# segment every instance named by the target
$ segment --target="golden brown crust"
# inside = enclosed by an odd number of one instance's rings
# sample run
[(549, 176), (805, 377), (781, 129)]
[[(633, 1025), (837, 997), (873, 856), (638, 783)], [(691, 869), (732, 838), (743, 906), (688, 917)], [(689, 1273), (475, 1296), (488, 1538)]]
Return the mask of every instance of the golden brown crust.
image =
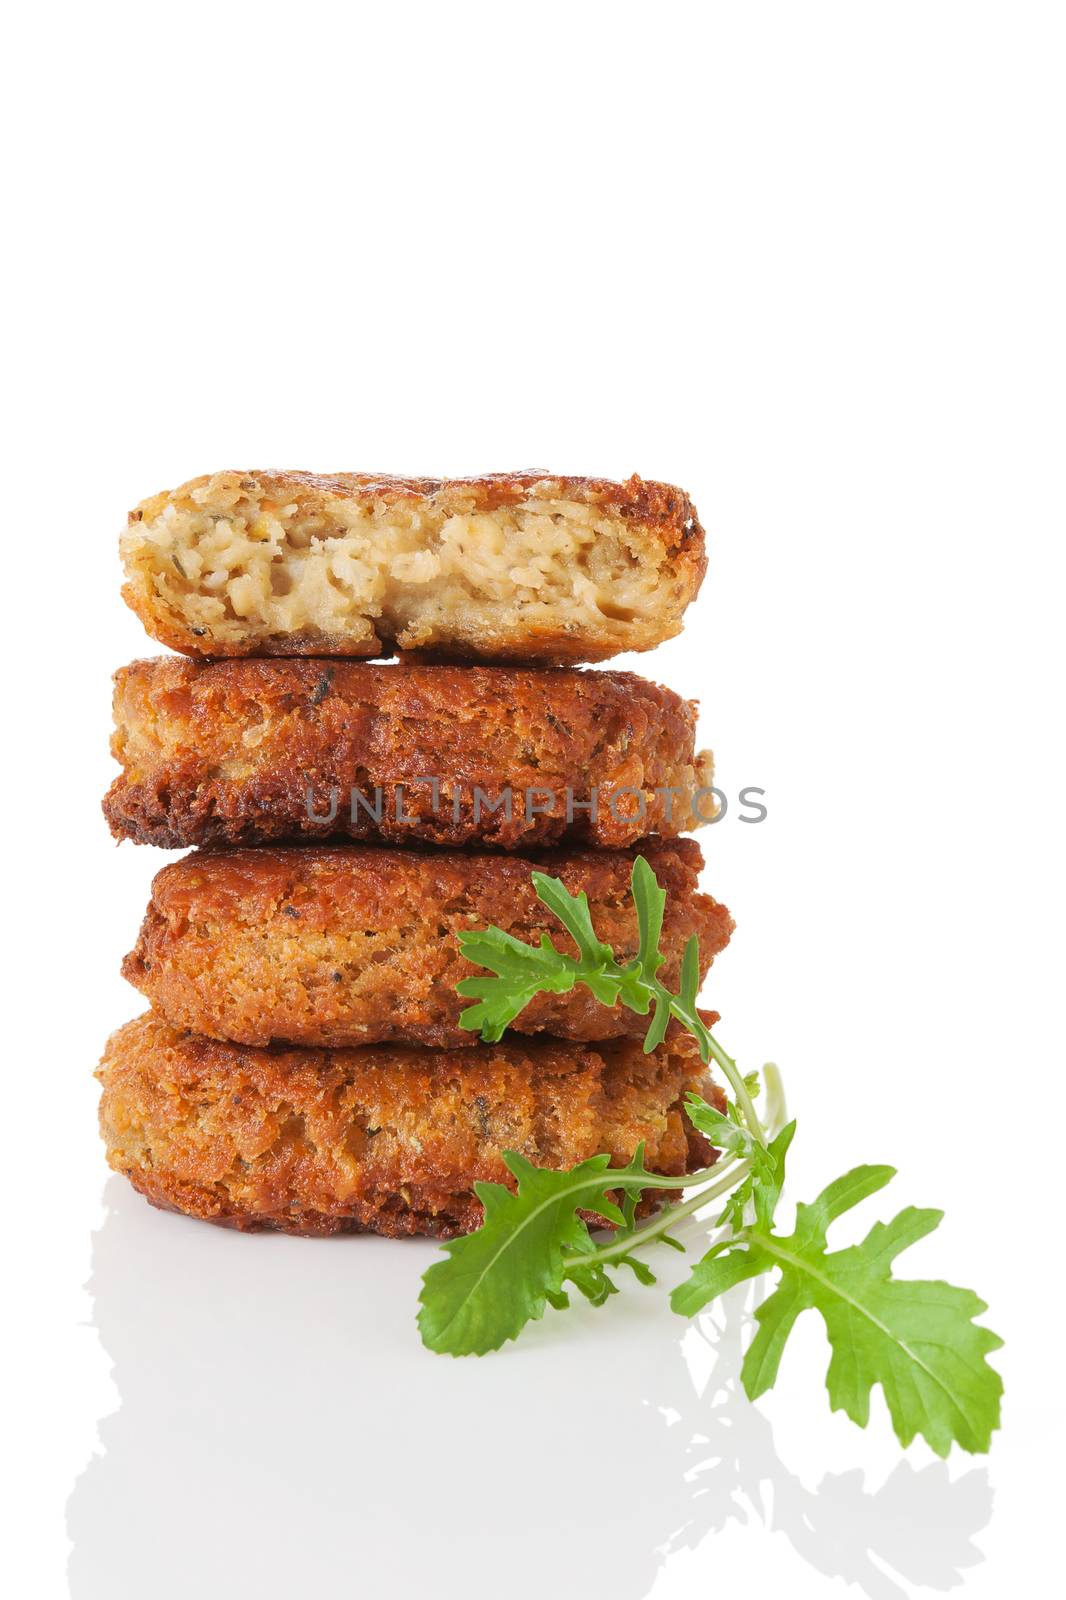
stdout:
[[(197, 662), (168, 657), (133, 662), (116, 673), (114, 755), (123, 767), (103, 805), (115, 837), (170, 847), (209, 843), (249, 844), (302, 836), (461, 846), (476, 843), (510, 850), (569, 843), (623, 848), (652, 833), (676, 837), (712, 815), (710, 755), (694, 749), (696, 704), (633, 674), (598, 671), (374, 664), (312, 659)], [(693, 796), (706, 791), (693, 813)]]
[(389, 505), (433, 499), (443, 506), (486, 513), (524, 503), (535, 489), (545, 498), (589, 504), (614, 513), (636, 525), (655, 530), (669, 549), (680, 549), (702, 533), (692, 501), (682, 489), (635, 475), (623, 482), (590, 476), (561, 476), (535, 469), (458, 478), (408, 477), (385, 474), (340, 472), (323, 474), (297, 470), (252, 470), (248, 472), (229, 470), (199, 476), (170, 491), (164, 491), (142, 501), (127, 517), (131, 526), (154, 521), (170, 503), (195, 502), (198, 494), (214, 485), (256, 486), (278, 506), (292, 503), (325, 510), (333, 499)]
[[(554, 665), (603, 660), (622, 650), (647, 650), (680, 631), (682, 614), (699, 590), (706, 567), (705, 536), (689, 496), (675, 486), (633, 477), (625, 482), (531, 471), (460, 479), (402, 478), (371, 474), (222, 470), (148, 498), (130, 513), (121, 546), (127, 579), (122, 595), (155, 639), (189, 656), (333, 655), (367, 657), (423, 648), (454, 659), (531, 660)], [(247, 581), (241, 594), (228, 588), (233, 575)], [(310, 576), (311, 557), (323, 569)]]
[[(357, 1046), (397, 1040), (441, 1047), (471, 1045), (474, 1037), (459, 1027), (460, 1012), (473, 1003), (455, 993), (460, 980), (486, 973), (462, 958), (458, 933), (495, 925), (531, 946), (545, 935), (570, 954), (578, 953), (569, 935), (536, 897), (531, 875), (535, 869), (560, 877), (572, 894), (586, 893), (597, 933), (626, 962), (638, 952), (638, 928), (630, 892), (633, 852), (552, 852), (536, 859), (510, 856), (314, 845), (197, 852), (165, 867), (157, 874), (137, 945), (124, 961), (123, 973), (170, 1025), (255, 1046), (283, 1040), (310, 1046)], [(659, 976), (676, 991), (684, 948), (693, 933), (699, 937), (702, 979), (734, 926), (727, 909), (697, 890), (703, 856), (694, 840), (643, 847), (667, 898), (661, 944), (666, 961)], [(624, 1036), (643, 1037), (648, 1021), (620, 1005), (607, 1009), (582, 985), (563, 995), (540, 994), (512, 1023), (514, 1030), (591, 1041)]]
[(606, 1150), (615, 1164), (625, 1163), (643, 1140), (649, 1169), (673, 1177), (706, 1163), (709, 1147), (690, 1128), (679, 1107), (686, 1089), (694, 1088), (723, 1104), (686, 1039), (645, 1057), (637, 1041), (616, 1041), (598, 1048), (544, 1039), (450, 1051), (391, 1046), (339, 1051), (249, 1049), (176, 1032), (149, 1013), (119, 1029), (109, 1041), (97, 1075), (103, 1084), (100, 1118), (110, 1166), (128, 1177), (153, 1204), (242, 1229), (272, 1228), (305, 1235), (368, 1230), (389, 1235), (422, 1233), (445, 1238), (478, 1226), (482, 1212), (472, 1188), (476, 1181), (513, 1182), (502, 1161), (502, 1149), (517, 1149), (535, 1164), (561, 1168)]

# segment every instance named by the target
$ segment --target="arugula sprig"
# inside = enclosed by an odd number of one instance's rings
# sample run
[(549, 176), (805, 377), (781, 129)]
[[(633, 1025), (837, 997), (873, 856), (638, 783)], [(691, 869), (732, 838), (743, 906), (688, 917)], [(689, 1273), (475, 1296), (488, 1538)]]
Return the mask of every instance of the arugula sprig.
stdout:
[(777, 1268), (780, 1283), (755, 1313), (759, 1328), (745, 1355), (741, 1375), (747, 1395), (753, 1400), (773, 1386), (786, 1340), (801, 1312), (812, 1308), (821, 1312), (832, 1353), (826, 1379), (831, 1408), (843, 1411), (862, 1427), (868, 1422), (871, 1388), (880, 1383), (896, 1434), (905, 1447), (920, 1433), (939, 1456), (946, 1456), (953, 1440), (972, 1453), (987, 1451), (998, 1422), (1002, 1381), (984, 1358), (1003, 1341), (973, 1320), (988, 1308), (975, 1294), (940, 1281), (898, 1280), (890, 1274), (895, 1256), (939, 1226), (943, 1212), (905, 1207), (889, 1224), (875, 1223), (860, 1244), (830, 1253), (825, 1239), (830, 1223), (891, 1181), (896, 1169), (886, 1166), (858, 1166), (826, 1187), (811, 1205), (798, 1204), (795, 1229), (785, 1237), (772, 1232), (760, 1217), (702, 1258), (687, 1281), (673, 1291), (670, 1305), (682, 1315), (692, 1315), (733, 1285)]
[[(564, 1285), (568, 1281), (595, 1304), (601, 1304), (616, 1288), (604, 1271), (607, 1262), (629, 1265), (643, 1283), (656, 1281), (647, 1266), (631, 1255), (631, 1244), (649, 1242), (653, 1228), (636, 1230), (630, 1199), (655, 1188), (677, 1190), (682, 1180), (647, 1171), (641, 1147), (627, 1166), (611, 1168), (607, 1154), (595, 1156), (562, 1173), (534, 1167), (516, 1151), (506, 1151), (504, 1161), (517, 1182), (516, 1192), (498, 1183), (478, 1183), (475, 1190), (486, 1211), (481, 1229), (445, 1244), (446, 1259), (432, 1265), (425, 1276), (419, 1324), (424, 1342), (432, 1349), (449, 1354), (485, 1354), (517, 1336), (528, 1322), (542, 1317), (547, 1304), (561, 1310), (570, 1304)], [(589, 1213), (617, 1226), (610, 1247), (597, 1250), (581, 1212)], [(725, 1192), (732, 1182), (717, 1165), (685, 1179)], [(626, 1196), (627, 1210), (617, 1204), (617, 1194)]]
[(697, 1002), (700, 979), (698, 936), (689, 938), (682, 961), (680, 993), (667, 991), (657, 975), (665, 960), (659, 948), (667, 896), (646, 859), (639, 855), (633, 863), (631, 889), (637, 916), (639, 941), (637, 955), (624, 966), (594, 932), (586, 892), (572, 895), (560, 880), (535, 871), (531, 877), (538, 897), (564, 925), (578, 949), (577, 958), (558, 950), (545, 933), (537, 946), (530, 946), (497, 927), (459, 933), (461, 953), (473, 964), (487, 968), (495, 976), (464, 978), (456, 987), (458, 994), (480, 1002), (460, 1013), (459, 1025), (490, 1043), (498, 1041), (514, 1018), (541, 992), (564, 993), (583, 983), (604, 1006), (621, 1003), (638, 1015), (653, 1014), (643, 1047), (648, 1054), (663, 1042), (672, 1015), (696, 1038), (704, 1062), (714, 1058), (725, 1074), (747, 1126), (762, 1144), (766, 1141), (745, 1080), (700, 1017)]
[[(651, 1019), (643, 1048), (654, 1051), (674, 1017), (697, 1039), (702, 1060), (719, 1063), (734, 1094), (722, 1110), (690, 1092), (683, 1107), (690, 1121), (721, 1153), (714, 1165), (680, 1178), (650, 1172), (641, 1146), (627, 1165), (613, 1168), (604, 1153), (561, 1173), (535, 1167), (515, 1150), (502, 1153), (515, 1184), (476, 1183), (486, 1216), (480, 1230), (450, 1242), (424, 1276), (419, 1323), (427, 1347), (453, 1356), (497, 1350), (551, 1307), (569, 1306), (568, 1283), (598, 1307), (618, 1291), (611, 1273), (624, 1266), (643, 1284), (655, 1283), (654, 1273), (635, 1251), (655, 1241), (685, 1248), (668, 1230), (726, 1195), (709, 1247), (669, 1298), (675, 1313), (693, 1316), (733, 1285), (775, 1271), (779, 1282), (755, 1314), (759, 1326), (743, 1360), (741, 1376), (748, 1397), (755, 1400), (775, 1382), (785, 1342), (802, 1312), (813, 1308), (822, 1316), (831, 1351), (826, 1380), (831, 1405), (865, 1427), (872, 1388), (881, 1385), (895, 1432), (905, 1447), (919, 1434), (943, 1457), (954, 1441), (970, 1452), (986, 1451), (999, 1421), (1002, 1380), (986, 1358), (1003, 1341), (973, 1320), (987, 1308), (975, 1294), (940, 1281), (902, 1280), (891, 1275), (896, 1256), (937, 1227), (943, 1213), (906, 1207), (889, 1224), (875, 1223), (860, 1244), (833, 1251), (826, 1240), (831, 1223), (886, 1185), (896, 1170), (886, 1166), (857, 1166), (797, 1210), (791, 1233), (774, 1231), (795, 1122), (787, 1122), (780, 1077), (773, 1063), (764, 1067), (762, 1090), (756, 1074), (742, 1075), (698, 1014), (699, 954), (695, 936), (686, 947), (676, 996), (659, 981), (665, 896), (645, 858), (636, 858), (631, 881), (639, 934), (637, 956), (623, 965), (595, 933), (585, 893), (573, 896), (558, 879), (534, 873), (535, 891), (569, 931), (579, 954), (561, 953), (545, 935), (534, 948), (495, 928), (459, 935), (464, 955), (494, 975), (465, 979), (457, 990), (479, 1002), (462, 1013), (461, 1024), (494, 1042), (538, 992), (564, 993), (581, 982), (605, 1005), (621, 1004)], [(694, 1190), (640, 1225), (635, 1212), (641, 1195), (656, 1190)], [(605, 1224), (615, 1231), (603, 1244), (591, 1232)]]

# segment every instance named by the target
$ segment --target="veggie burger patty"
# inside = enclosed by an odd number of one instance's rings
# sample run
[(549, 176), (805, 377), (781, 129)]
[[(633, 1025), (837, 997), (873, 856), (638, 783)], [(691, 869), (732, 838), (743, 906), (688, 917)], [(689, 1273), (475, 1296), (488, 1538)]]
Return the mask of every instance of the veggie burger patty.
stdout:
[[(313, 1046), (351, 1046), (398, 1040), (436, 1046), (472, 1045), (474, 1036), (458, 1027), (459, 1013), (474, 1002), (455, 993), (458, 981), (485, 973), (461, 956), (458, 934), (495, 925), (527, 944), (537, 945), (544, 934), (569, 955), (578, 951), (566, 931), (536, 896), (531, 874), (538, 869), (561, 879), (572, 894), (586, 893), (597, 933), (624, 962), (636, 955), (639, 942), (636, 914), (629, 891), (634, 852), (553, 852), (537, 858), (367, 847), (309, 845), (195, 852), (164, 867), (157, 875), (138, 941), (122, 971), (169, 1024), (245, 1044), (265, 1045), (276, 1039)], [(695, 840), (649, 843), (643, 850), (668, 898), (660, 947), (667, 961), (659, 976), (672, 991), (679, 987), (681, 959), (690, 936), (699, 935), (702, 978), (734, 927), (727, 909), (697, 889), (703, 857)], [(567, 994), (540, 994), (511, 1024), (515, 1030), (589, 1040), (645, 1034), (648, 1020), (619, 1005), (608, 1009), (581, 985)]]
[(192, 656), (301, 655), (379, 656), (400, 649), (430, 650), (459, 659), (519, 660), (550, 665), (601, 660), (626, 650), (644, 651), (679, 633), (685, 608), (697, 593), (706, 567), (703, 532), (687, 494), (669, 485), (632, 478), (626, 483), (528, 472), (455, 480), (408, 479), (369, 475), (223, 471), (147, 499), (130, 514), (121, 545), (126, 577), (123, 595), (156, 640)]
[(156, 1206), (242, 1229), (271, 1229), (310, 1235), (365, 1231), (447, 1237), (477, 1228), (483, 1213), (472, 1187), (479, 1180), (513, 1183), (500, 1152), (514, 1148), (536, 1165), (562, 1169), (602, 1151), (623, 1165), (643, 1140), (649, 1169), (678, 1177), (712, 1160), (708, 1144), (684, 1119), (680, 1104), (689, 1088), (724, 1106), (687, 1037), (645, 1056), (638, 1040), (620, 1040), (596, 1047), (545, 1039), (449, 1050), (387, 1045), (355, 1050), (259, 1049), (226, 1044), (175, 1030), (148, 1013), (112, 1035), (97, 1074), (103, 1086), (100, 1115), (108, 1162)]
[(714, 815), (711, 756), (695, 749), (696, 704), (633, 674), (596, 671), (376, 664), (320, 659), (196, 662), (170, 657), (135, 661), (115, 674), (113, 754), (123, 767), (103, 802), (114, 835), (166, 847), (218, 842), (249, 844), (294, 837), (345, 837), (397, 844), (486, 845), (511, 850), (565, 842), (611, 848), (627, 846), (652, 833), (672, 837), (691, 831)]

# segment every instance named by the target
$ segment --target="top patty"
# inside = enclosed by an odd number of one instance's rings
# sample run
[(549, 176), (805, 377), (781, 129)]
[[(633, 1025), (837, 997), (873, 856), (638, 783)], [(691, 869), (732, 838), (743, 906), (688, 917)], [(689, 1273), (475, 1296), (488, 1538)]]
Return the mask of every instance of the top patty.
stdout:
[(134, 662), (115, 674), (113, 753), (124, 768), (104, 800), (105, 813), (116, 836), (168, 847), (219, 842), (242, 844), (305, 836), (460, 846), (476, 842), (510, 850), (568, 841), (620, 848), (651, 834), (676, 836), (712, 817), (711, 755), (694, 750), (696, 704), (633, 674), (597, 671), (379, 664), (301, 659), (197, 662), (171, 657)]
[(127, 579), (123, 594), (155, 639), (193, 656), (320, 655), (371, 657), (411, 648), (459, 659), (511, 660), (558, 664), (601, 660), (623, 651), (645, 651), (680, 632), (684, 610), (697, 593), (705, 571), (704, 535), (689, 497), (677, 488), (633, 477), (625, 483), (531, 472), (452, 480), (391, 478), (364, 474), (315, 475), (303, 472), (223, 471), (149, 498), (132, 512), (120, 545)]

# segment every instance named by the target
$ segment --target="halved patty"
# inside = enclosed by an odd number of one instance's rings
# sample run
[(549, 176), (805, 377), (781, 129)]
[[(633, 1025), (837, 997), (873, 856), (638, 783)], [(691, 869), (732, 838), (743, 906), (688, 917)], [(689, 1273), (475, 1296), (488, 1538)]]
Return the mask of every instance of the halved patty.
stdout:
[(631, 478), (626, 484), (532, 472), (455, 480), (389, 478), (374, 475), (223, 471), (146, 500), (132, 512), (121, 545), (127, 580), (123, 594), (155, 639), (193, 656), (294, 655), (378, 656), (402, 649), (426, 650), (460, 659), (529, 660), (555, 664), (600, 660), (626, 650), (647, 650), (680, 631), (683, 612), (697, 592), (706, 566), (704, 535), (687, 494), (668, 485)]
[(357, 1050), (263, 1050), (225, 1044), (178, 1032), (148, 1013), (112, 1035), (97, 1074), (103, 1085), (100, 1119), (109, 1164), (157, 1206), (244, 1229), (270, 1228), (301, 1234), (371, 1231), (391, 1235), (423, 1233), (444, 1238), (479, 1226), (483, 1209), (472, 1190), (476, 1180), (511, 1182), (500, 1152), (515, 1148), (537, 1166), (566, 1167), (604, 1150), (623, 1165), (643, 1140), (649, 1169), (671, 1176), (694, 1170), (709, 1159), (709, 1148), (683, 1117), (680, 1103), (690, 1087), (724, 1104), (686, 1040), (644, 1056), (636, 1040), (595, 1047), (546, 1039), (455, 1050), (424, 1050), (409, 1046), (380, 1046)]
[(103, 802), (115, 836), (168, 847), (215, 842), (242, 844), (305, 836), (460, 846), (476, 842), (512, 850), (566, 841), (622, 848), (651, 833), (677, 837), (714, 816), (711, 756), (695, 750), (696, 704), (632, 674), (597, 671), (372, 664), (308, 659), (196, 662), (169, 657), (137, 661), (115, 674), (113, 752), (123, 769)]
[[(171, 1025), (254, 1046), (282, 1040), (313, 1046), (349, 1046), (401, 1040), (428, 1045), (471, 1045), (474, 1036), (457, 1025), (461, 1011), (473, 1003), (454, 992), (460, 979), (486, 973), (462, 958), (457, 937), (461, 931), (496, 925), (532, 946), (546, 935), (570, 955), (578, 953), (570, 936), (537, 898), (530, 875), (537, 869), (561, 878), (571, 893), (588, 895), (594, 927), (623, 961), (635, 956), (640, 941), (630, 892), (633, 852), (551, 853), (536, 860), (512, 856), (311, 845), (197, 852), (164, 867), (153, 882), (151, 899), (136, 947), (126, 958), (122, 971)], [(668, 896), (661, 945), (666, 960), (661, 981), (677, 989), (682, 955), (691, 934), (699, 936), (702, 976), (728, 941), (734, 923), (725, 907), (697, 890), (703, 855), (694, 840), (646, 845), (644, 852)], [(644, 1035), (649, 1021), (620, 1006), (605, 1008), (582, 986), (566, 994), (538, 996), (514, 1021), (515, 1030), (588, 1040)]]

